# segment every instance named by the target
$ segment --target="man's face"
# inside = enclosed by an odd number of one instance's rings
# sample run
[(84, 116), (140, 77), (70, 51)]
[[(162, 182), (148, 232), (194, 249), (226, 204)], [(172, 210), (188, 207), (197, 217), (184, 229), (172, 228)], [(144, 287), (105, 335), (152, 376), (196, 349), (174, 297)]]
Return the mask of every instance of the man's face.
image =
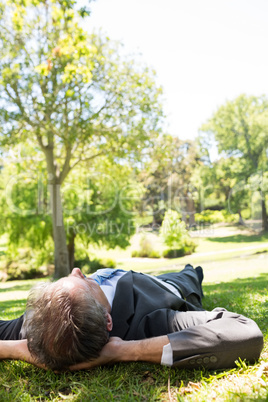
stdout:
[(70, 292), (75, 291), (81, 291), (82, 289), (86, 291), (90, 291), (91, 294), (107, 311), (109, 314), (111, 311), (111, 307), (104, 293), (98, 284), (93, 279), (89, 278), (85, 278), (80, 269), (78, 268), (74, 268), (69, 276), (61, 279), (57, 283), (59, 286), (67, 288)]

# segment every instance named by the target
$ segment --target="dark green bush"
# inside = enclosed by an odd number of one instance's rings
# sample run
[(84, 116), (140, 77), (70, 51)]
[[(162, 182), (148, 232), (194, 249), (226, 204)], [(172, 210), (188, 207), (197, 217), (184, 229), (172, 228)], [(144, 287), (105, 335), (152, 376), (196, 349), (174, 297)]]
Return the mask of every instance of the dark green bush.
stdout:
[(187, 244), (180, 248), (176, 249), (168, 249), (163, 252), (163, 257), (166, 258), (176, 258), (191, 254), (195, 251), (196, 247), (196, 245), (194, 242), (190, 242), (190, 240)]
[(81, 269), (82, 271), (83, 267), (91, 265), (90, 264), (90, 260), (88, 255), (84, 255), (84, 256), (78, 259), (75, 259), (74, 264), (74, 266)]
[(2, 271), (6, 280), (19, 280), (41, 278), (49, 275), (48, 262), (51, 256), (46, 250), (37, 251), (30, 248), (9, 248), (6, 253), (4, 262), (2, 260), (1, 267)]
[(79, 261), (77, 261), (75, 262), (75, 266), (79, 267), (83, 272), (85, 274), (90, 274), (95, 272), (99, 269), (106, 268), (114, 268), (116, 267), (116, 263), (114, 260), (110, 259), (102, 259), (94, 258), (90, 260), (89, 257), (88, 259), (86, 262), (86, 263), (78, 265)]
[(53, 260), (53, 256), (50, 249), (43, 248), (39, 250), (36, 250), (29, 247), (19, 248), (11, 245), (7, 249), (4, 257), (1, 262), (1, 267), (2, 275), (5, 280), (19, 280), (40, 278), (45, 277), (51, 274), (55, 267), (51, 265), (51, 260)]
[(159, 258), (161, 257), (159, 253), (157, 251), (153, 250), (146, 252), (145, 252), (142, 250), (134, 250), (133, 252), (132, 250), (131, 256), (134, 258), (138, 257), (143, 258)]
[(163, 257), (166, 258), (177, 258), (182, 256), (185, 255), (184, 250), (183, 248), (179, 249), (168, 249), (164, 251), (163, 252)]
[(5, 269), (5, 271), (7, 275), (7, 280), (23, 280), (28, 279), (41, 278), (47, 276), (47, 273), (40, 268), (32, 267), (26, 263), (22, 263), (15, 261), (8, 263)]

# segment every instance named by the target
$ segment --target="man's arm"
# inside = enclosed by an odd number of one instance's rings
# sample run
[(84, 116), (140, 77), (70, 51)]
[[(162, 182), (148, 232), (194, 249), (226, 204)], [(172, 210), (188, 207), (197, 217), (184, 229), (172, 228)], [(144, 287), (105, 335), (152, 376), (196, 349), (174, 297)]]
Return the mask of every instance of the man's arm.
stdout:
[(34, 365), (40, 368), (42, 368), (46, 369), (47, 368), (43, 365), (39, 364), (30, 353), (28, 348), (27, 345), (27, 341), (28, 340), (25, 339), (21, 340), (0, 340), (0, 360), (21, 360)]
[(136, 341), (124, 341), (119, 338), (111, 338), (109, 342), (104, 347), (99, 358), (93, 361), (84, 363), (70, 367), (71, 370), (88, 369), (101, 365), (112, 363), (128, 361), (146, 361), (160, 364), (164, 346), (170, 343), (172, 351), (170, 365), (185, 368), (192, 368), (206, 367), (210, 369), (228, 368), (236, 366), (236, 360), (243, 359), (253, 362), (258, 359), (263, 346), (263, 335), (255, 322), (241, 315), (229, 312), (224, 309), (219, 308), (209, 312), (178, 312), (174, 319), (174, 326), (175, 332), (168, 335)]
[(27, 340), (0, 340), (0, 360), (8, 359), (17, 360), (26, 360), (27, 359), (21, 359), (25, 354), (25, 358), (27, 358), (29, 352), (27, 346)]
[(143, 361), (155, 363), (161, 363), (161, 359), (163, 350), (163, 346), (167, 345), (169, 342), (168, 336), (161, 336), (157, 337), (148, 339), (132, 341), (125, 341), (120, 338), (116, 337), (112, 337), (102, 350), (100, 356), (96, 359), (92, 361), (81, 363), (70, 367), (71, 370), (91, 369), (92, 368), (101, 365), (110, 364), (118, 362)]
[[(72, 370), (90, 369), (97, 366), (119, 362), (138, 361), (146, 361), (154, 363), (161, 363), (161, 358), (164, 345), (168, 344), (169, 340), (167, 336), (163, 336), (154, 338), (135, 341), (125, 341), (120, 338), (112, 337), (108, 343), (103, 348), (99, 357), (93, 361), (85, 362), (69, 367)], [(10, 341), (0, 341), (0, 360), (6, 359), (17, 360), (21, 360), (32, 364), (41, 368), (46, 368), (37, 362), (30, 353), (27, 346), (27, 339), (22, 340)]]

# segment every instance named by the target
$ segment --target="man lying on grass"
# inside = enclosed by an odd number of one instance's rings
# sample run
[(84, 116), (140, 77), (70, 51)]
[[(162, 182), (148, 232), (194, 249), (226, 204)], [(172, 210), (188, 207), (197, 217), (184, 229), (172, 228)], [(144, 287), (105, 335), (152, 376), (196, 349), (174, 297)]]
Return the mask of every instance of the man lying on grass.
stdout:
[(203, 367), (214, 369), (234, 367), (236, 360), (240, 359), (254, 362), (258, 359), (263, 346), (263, 335), (255, 322), (239, 314), (229, 312), (222, 308), (216, 308), (210, 312), (204, 310), (201, 304), (203, 272), (201, 267), (194, 268), (188, 264), (181, 272), (164, 274), (156, 277), (131, 271), (115, 270), (100, 270), (87, 279), (78, 268), (74, 268), (70, 275), (53, 283), (42, 283), (32, 289), (27, 304), (26, 313), (17, 319), (8, 321), (0, 321), (0, 359), (20, 359), (51, 370), (80, 369), (89, 369), (98, 365), (126, 361), (145, 361), (184, 368), (194, 368)]

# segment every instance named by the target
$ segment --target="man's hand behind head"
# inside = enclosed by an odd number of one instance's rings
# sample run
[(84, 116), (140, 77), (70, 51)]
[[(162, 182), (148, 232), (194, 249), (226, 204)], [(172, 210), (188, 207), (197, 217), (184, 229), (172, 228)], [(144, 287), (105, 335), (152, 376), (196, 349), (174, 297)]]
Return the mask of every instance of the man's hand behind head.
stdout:
[(101, 352), (99, 357), (93, 360), (80, 363), (76, 365), (70, 366), (70, 370), (72, 371), (83, 370), (88, 370), (94, 368), (94, 367), (103, 365), (112, 364), (121, 361), (122, 355), (122, 349), (127, 342), (118, 337), (111, 337), (109, 341), (103, 348)]

